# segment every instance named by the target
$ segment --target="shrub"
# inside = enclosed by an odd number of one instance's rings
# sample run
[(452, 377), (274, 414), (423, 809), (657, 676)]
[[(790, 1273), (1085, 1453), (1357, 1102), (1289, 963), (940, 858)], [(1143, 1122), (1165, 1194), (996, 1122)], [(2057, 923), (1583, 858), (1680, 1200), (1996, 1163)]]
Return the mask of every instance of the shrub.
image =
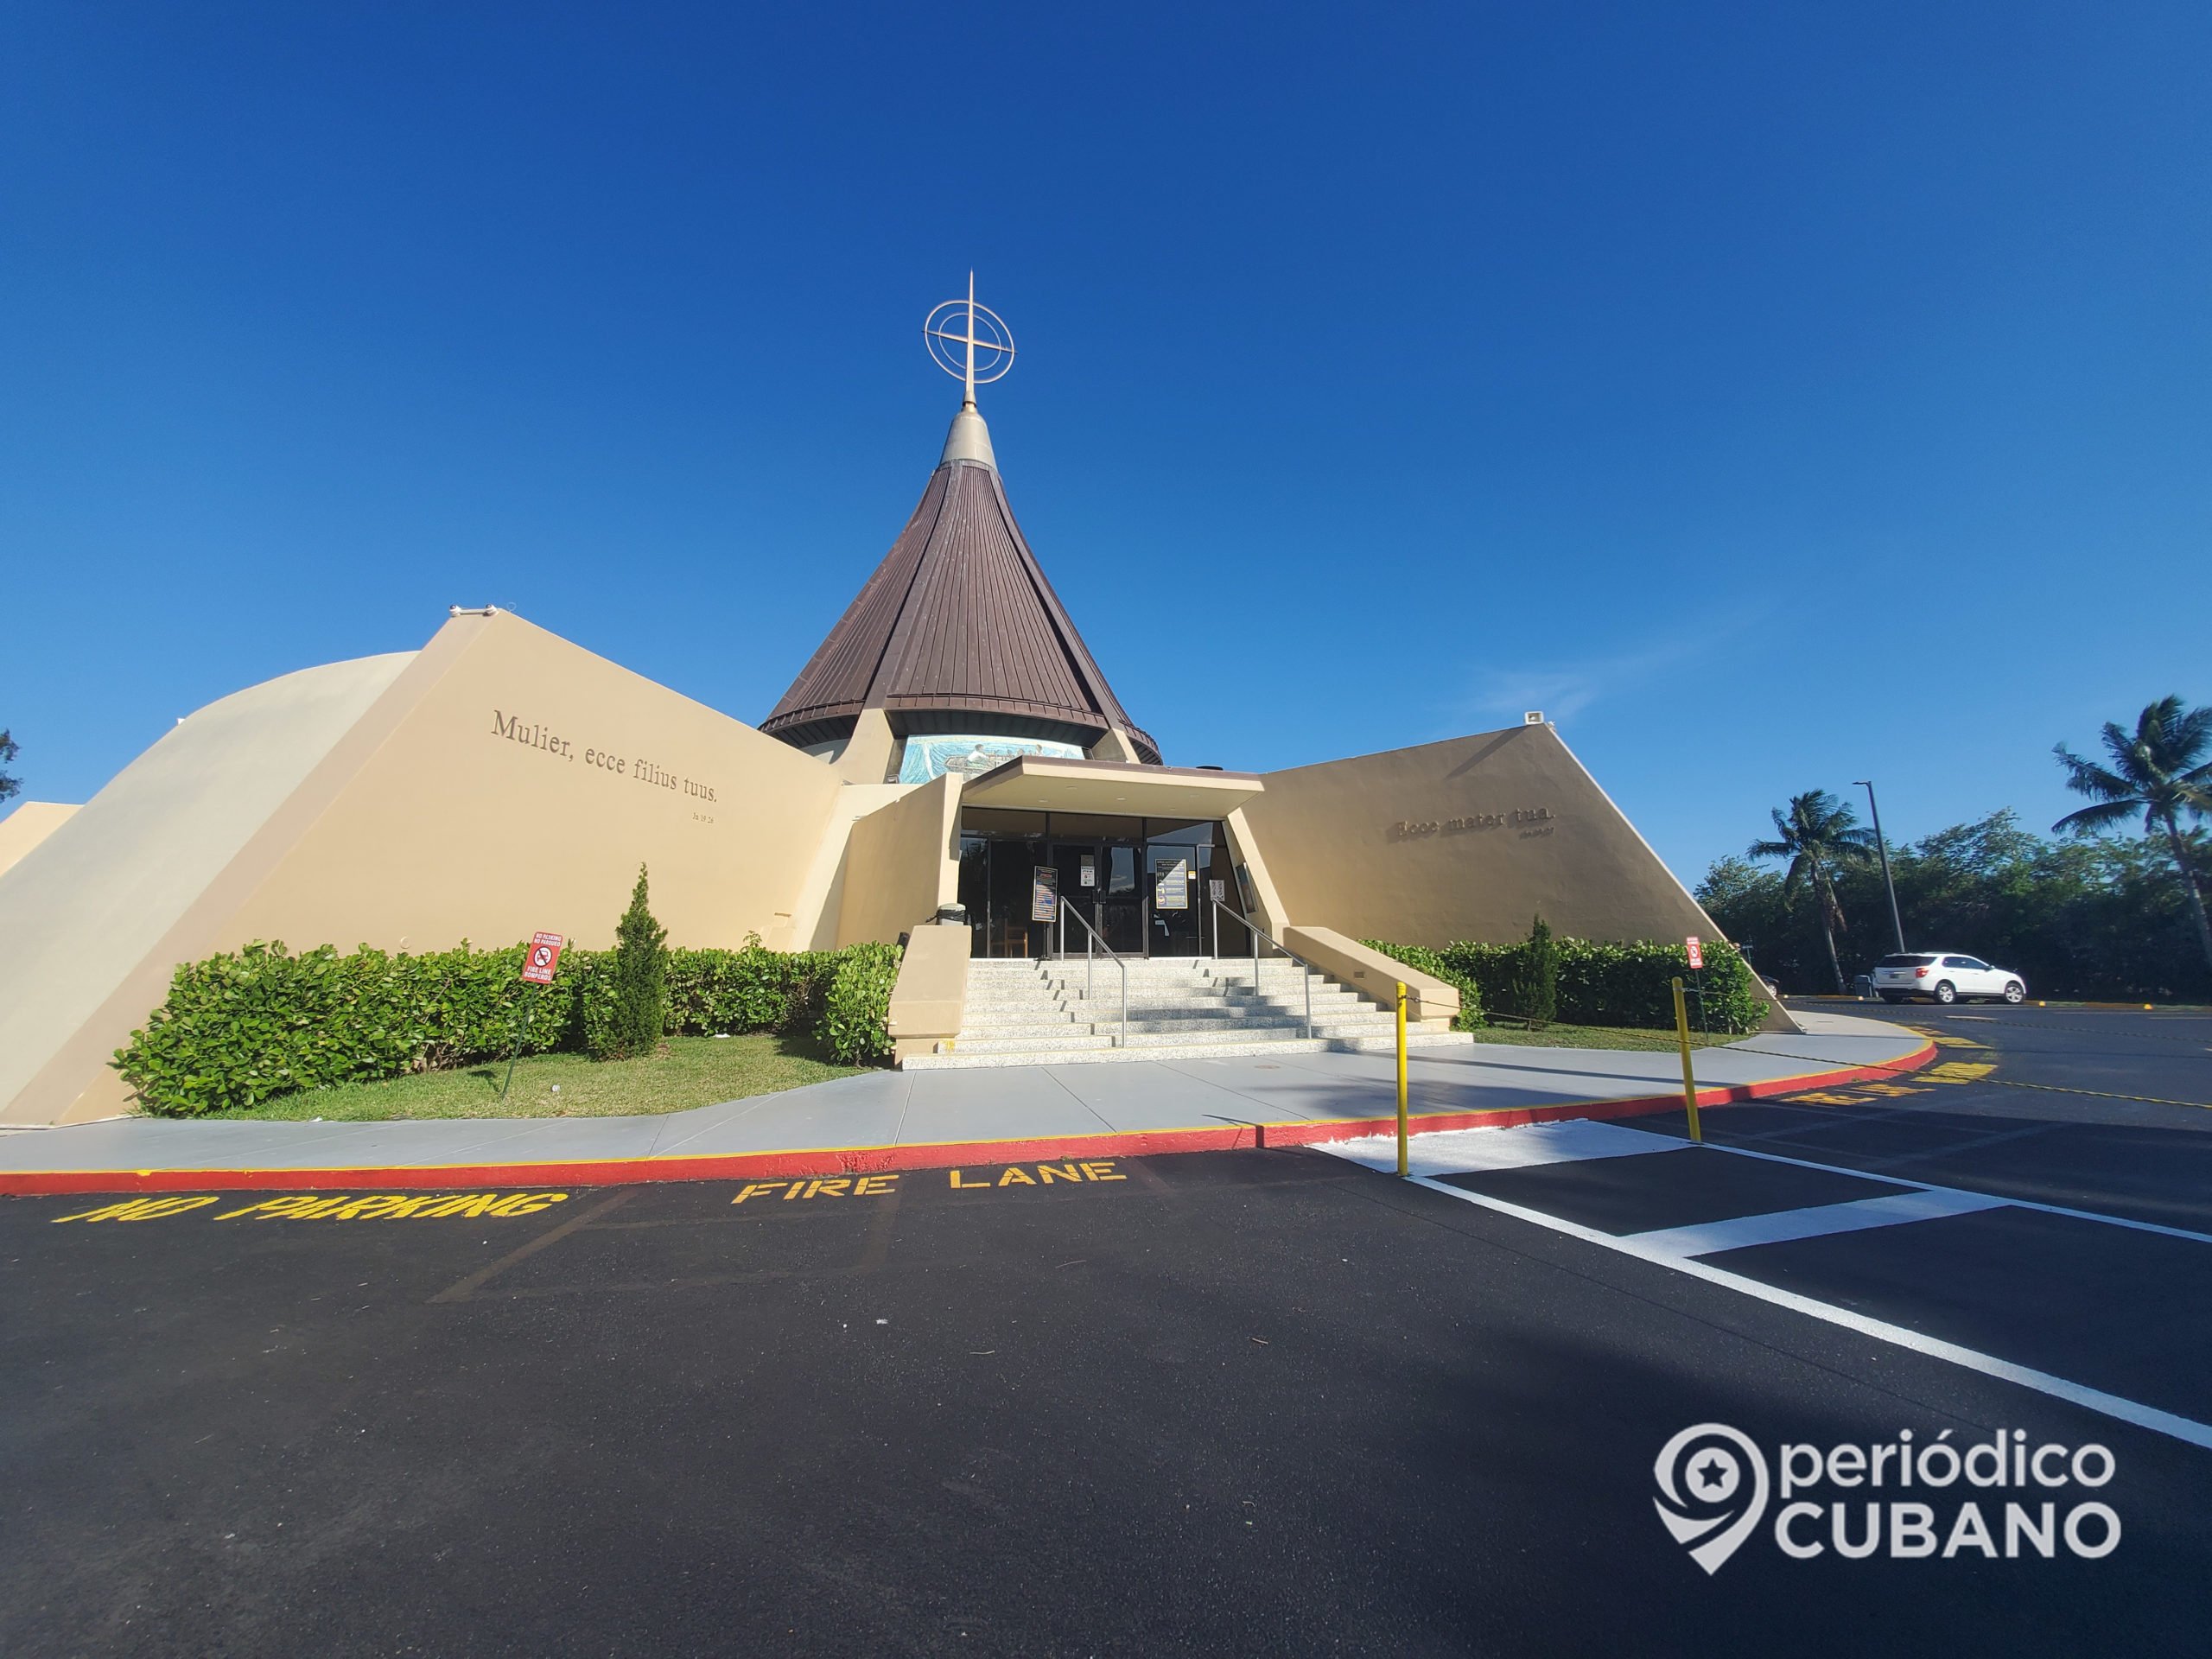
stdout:
[(840, 959), (829, 982), (817, 1033), (824, 1048), (837, 1060), (859, 1064), (889, 1055), (892, 1046), (887, 1029), (888, 1006), (902, 956), (898, 946), (861, 943), (839, 953)]
[[(1624, 944), (1555, 938), (1558, 961), (1554, 1020), (1571, 1024), (1655, 1029), (1672, 1027), (1671, 978), (1681, 976), (1690, 988), (1699, 984), (1681, 944), (1641, 941)], [(1402, 962), (1476, 991), (1484, 1006), (1514, 1012), (1511, 985), (1528, 945), (1452, 942), (1436, 950), (1371, 939), (1368, 944)], [(1769, 1007), (1737, 948), (1723, 940), (1708, 940), (1704, 946), (1703, 1020), (1711, 1030), (1739, 1036), (1758, 1029)], [(1693, 997), (1692, 1019), (1700, 1017)]]
[(667, 1030), (668, 1015), (666, 931), (650, 913), (647, 871), (642, 864), (628, 908), (616, 925), (617, 945), (610, 959), (599, 963), (586, 1004), (586, 1043), (592, 1058), (601, 1060), (634, 1058), (654, 1052)]
[(837, 952), (778, 952), (766, 950), (754, 932), (740, 950), (676, 949), (668, 953), (668, 988), (671, 1029), (690, 1035), (764, 1030), (789, 1033), (811, 1030), (817, 1019)]
[(1559, 952), (1550, 929), (1539, 914), (1533, 918), (1530, 933), (1515, 955), (1508, 969), (1503, 1007), (1536, 1029), (1553, 1021), (1557, 1007), (1560, 966)]
[[(362, 948), (343, 957), (328, 945), (294, 957), (283, 944), (257, 944), (177, 968), (167, 998), (112, 1061), (150, 1114), (188, 1116), (253, 1107), (276, 1096), (345, 1082), (371, 1081), (529, 1053), (586, 1050), (589, 1030), (613, 1024), (617, 953), (573, 950), (563, 955), (554, 985), (539, 987), (519, 981), (524, 945), (479, 951), (467, 945), (415, 957)], [(841, 1058), (861, 1062), (888, 1054), (887, 1003), (899, 957), (894, 946), (865, 944), (835, 952), (780, 953), (764, 950), (754, 937), (741, 949), (668, 951), (666, 1027), (696, 1035), (765, 1030), (810, 1034)]]
[(442, 1068), (511, 1051), (541, 1052), (568, 1046), (576, 979), (570, 962), (552, 988), (525, 987), (518, 979), (523, 946), (479, 953), (466, 946), (423, 956), (391, 955), (365, 947), (342, 957), (329, 945), (294, 956), (281, 943), (258, 944), (177, 968), (167, 998), (114, 1063), (151, 1109), (178, 1116), (251, 1107), (270, 1097), (334, 1084)]

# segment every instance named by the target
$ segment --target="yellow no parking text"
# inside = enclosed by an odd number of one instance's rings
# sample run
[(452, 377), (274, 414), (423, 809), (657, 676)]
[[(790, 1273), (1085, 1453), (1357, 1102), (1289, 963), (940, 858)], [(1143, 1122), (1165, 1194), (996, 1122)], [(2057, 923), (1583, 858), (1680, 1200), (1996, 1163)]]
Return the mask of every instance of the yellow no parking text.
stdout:
[[(245, 1219), (339, 1220), (461, 1217), (514, 1217), (537, 1213), (569, 1199), (568, 1192), (505, 1192), (385, 1194), (365, 1196), (315, 1194), (291, 1195), (251, 1203), (213, 1216), (217, 1222)], [(221, 1196), (130, 1198), (54, 1218), (55, 1223), (145, 1222), (205, 1211), (223, 1202)]]

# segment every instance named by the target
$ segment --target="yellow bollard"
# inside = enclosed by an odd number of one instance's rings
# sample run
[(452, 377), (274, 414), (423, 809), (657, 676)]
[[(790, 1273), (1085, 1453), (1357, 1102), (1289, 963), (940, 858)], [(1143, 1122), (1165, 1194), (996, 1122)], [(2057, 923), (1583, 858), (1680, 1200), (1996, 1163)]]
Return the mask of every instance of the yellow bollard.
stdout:
[(1402, 981), (1395, 984), (1397, 1149), (1397, 1172), (1402, 1178), (1407, 1177), (1409, 1170), (1408, 1137), (1407, 988)]
[(1701, 1143), (1701, 1130), (1688, 1034), (1683, 981), (1677, 976), (1671, 981), (1673, 999), (1683, 1078), (1683, 1090), (1691, 1141)]

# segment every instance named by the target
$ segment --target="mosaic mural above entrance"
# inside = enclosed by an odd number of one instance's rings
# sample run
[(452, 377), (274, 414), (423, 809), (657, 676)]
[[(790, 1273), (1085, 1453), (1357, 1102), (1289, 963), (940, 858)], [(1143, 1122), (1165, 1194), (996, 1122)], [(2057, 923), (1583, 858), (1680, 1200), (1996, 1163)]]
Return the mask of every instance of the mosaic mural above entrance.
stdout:
[(909, 737), (906, 741), (898, 781), (903, 784), (927, 783), (950, 772), (972, 777), (994, 770), (1008, 760), (1025, 755), (1082, 759), (1085, 752), (1077, 745), (1042, 739), (980, 735), (930, 735)]

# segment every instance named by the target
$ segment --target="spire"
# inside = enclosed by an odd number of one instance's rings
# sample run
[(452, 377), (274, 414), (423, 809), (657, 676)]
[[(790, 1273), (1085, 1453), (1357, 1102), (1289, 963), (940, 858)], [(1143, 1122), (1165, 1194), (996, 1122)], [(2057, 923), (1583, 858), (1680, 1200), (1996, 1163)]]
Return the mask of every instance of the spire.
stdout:
[(917, 730), (1001, 731), (1100, 745), (1125, 734), (1138, 760), (1158, 765), (1158, 747), (1128, 718), (1015, 523), (974, 391), (1006, 373), (1015, 349), (1003, 321), (975, 301), (972, 274), (968, 296), (938, 307), (925, 323), (925, 343), (938, 365), (962, 383), (963, 396), (937, 466), (906, 529), (760, 728), (801, 747), (849, 736), (863, 710), (878, 709)]
[(938, 465), (942, 466), (955, 461), (974, 461), (995, 471), (995, 457), (988, 427), (972, 403), (966, 404), (952, 420)]
[(989, 434), (976, 408), (976, 387), (1001, 378), (1010, 368), (1016, 352), (1009, 330), (995, 313), (976, 302), (974, 271), (970, 270), (965, 299), (947, 302), (933, 309), (925, 322), (925, 344), (939, 367), (962, 382), (963, 404), (953, 421), (939, 461), (941, 465), (961, 460), (996, 469)]

